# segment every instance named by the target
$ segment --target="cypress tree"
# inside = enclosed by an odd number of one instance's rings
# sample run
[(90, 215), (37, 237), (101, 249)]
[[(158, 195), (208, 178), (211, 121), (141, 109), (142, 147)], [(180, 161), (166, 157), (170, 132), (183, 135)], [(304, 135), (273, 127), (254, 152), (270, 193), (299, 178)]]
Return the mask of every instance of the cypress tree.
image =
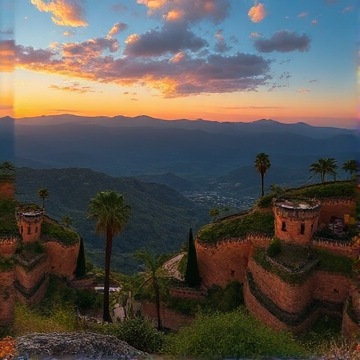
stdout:
[(195, 245), (192, 232), (192, 231), (191, 227), (189, 231), (188, 244), (188, 257), (186, 270), (185, 277), (185, 282), (191, 287), (196, 287), (200, 285), (201, 284), (201, 280), (199, 272), (198, 264), (197, 260), (196, 251)]
[(75, 271), (75, 275), (76, 277), (80, 277), (85, 276), (86, 272), (86, 263), (84, 245), (83, 240), (84, 239), (80, 238), (80, 243), (79, 252), (77, 260), (77, 265)]

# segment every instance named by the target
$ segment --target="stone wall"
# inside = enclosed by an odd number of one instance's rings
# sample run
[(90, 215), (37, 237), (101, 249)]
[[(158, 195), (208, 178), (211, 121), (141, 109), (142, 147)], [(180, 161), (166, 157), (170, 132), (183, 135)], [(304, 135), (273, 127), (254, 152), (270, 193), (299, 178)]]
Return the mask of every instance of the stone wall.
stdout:
[[(176, 330), (182, 327), (190, 324), (194, 319), (193, 317), (186, 315), (180, 313), (162, 306), (161, 305), (160, 310), (161, 320), (163, 327), (171, 329)], [(157, 323), (157, 317), (156, 308), (155, 304), (151, 303), (142, 303), (141, 307), (141, 311), (142, 315), (148, 318), (152, 319), (153, 323)]]
[(47, 289), (49, 277), (46, 273), (35, 286), (31, 289), (30, 290), (22, 286), (19, 282), (15, 282), (16, 296), (18, 301), (25, 303), (30, 306), (37, 304), (43, 300), (45, 296)]
[(278, 319), (260, 304), (258, 300), (251, 294), (248, 284), (245, 281), (244, 288), (244, 297), (245, 303), (249, 311), (253, 314), (260, 320), (267, 325), (273, 329), (279, 331), (291, 331), (295, 334), (300, 334), (306, 331), (317, 318), (319, 315), (320, 310), (317, 310), (311, 314), (300, 324), (296, 326), (289, 326), (285, 324)]
[(314, 275), (314, 287), (315, 285), (313, 296), (316, 299), (323, 301), (330, 301), (336, 303), (344, 303), (348, 295), (350, 288), (351, 279), (346, 277), (339, 274), (329, 273), (321, 271), (316, 271)]
[[(36, 258), (27, 266), (27, 264), (21, 265), (21, 263), (17, 264), (16, 267), (15, 274), (17, 282), (21, 284), (25, 288), (29, 290), (33, 288), (43, 277), (47, 273), (48, 265), (46, 256), (47, 255), (43, 254)], [(28, 270), (30, 266), (31, 270)]]
[(249, 259), (248, 270), (252, 273), (254, 280), (259, 288), (261, 289), (262, 293), (268, 297), (280, 308), (290, 313), (298, 313), (308, 306), (313, 301), (313, 290), (316, 286), (312, 277), (308, 279), (302, 284), (298, 284), (292, 285), (284, 282), (277, 276), (265, 270), (252, 259)]
[(241, 240), (232, 239), (232, 242), (223, 242), (214, 247), (212, 246), (207, 246), (196, 241), (196, 250), (202, 285), (206, 287), (209, 287), (215, 284), (222, 286), (226, 286), (230, 281), (237, 280), (242, 283), (245, 278), (245, 273), (252, 245), (249, 241), (241, 239)]
[(333, 198), (335, 199), (321, 199), (321, 208), (320, 213), (319, 224), (329, 224), (333, 216), (343, 219), (345, 214), (354, 214), (356, 206), (355, 199), (345, 198), (339, 199)]
[(0, 199), (10, 199), (14, 198), (15, 192), (15, 187), (13, 183), (7, 182), (0, 182)]
[(13, 284), (14, 280), (14, 270), (4, 272), (0, 272), (0, 323), (8, 323), (12, 321), (14, 316), (15, 293)]
[(360, 328), (359, 324), (355, 323), (350, 317), (347, 313), (346, 309), (345, 309), (343, 314), (342, 325), (342, 333), (345, 338), (351, 343), (357, 338), (360, 333)]
[(187, 288), (173, 287), (171, 288), (170, 289), (170, 294), (175, 297), (179, 298), (190, 299), (200, 300), (204, 300), (206, 297), (207, 292), (204, 290), (202, 290)]
[(342, 243), (339, 241), (328, 240), (326, 239), (314, 238), (312, 242), (312, 247), (317, 248), (321, 250), (325, 250), (337, 255), (349, 257), (353, 259), (357, 259), (359, 257), (360, 253), (360, 249), (358, 246), (354, 246), (350, 245), (347, 243)]
[(52, 274), (56, 275), (60, 277), (65, 277), (71, 280), (74, 278), (74, 273), (76, 268), (78, 255), (79, 251), (79, 242), (76, 244), (70, 246), (66, 246), (58, 241), (54, 239), (55, 240), (50, 240), (45, 243), (46, 251), (48, 258), (48, 272)]
[(8, 237), (4, 237), (0, 238), (0, 256), (11, 256), (14, 254), (16, 245), (19, 240), (19, 239), (15, 237), (10, 236)]

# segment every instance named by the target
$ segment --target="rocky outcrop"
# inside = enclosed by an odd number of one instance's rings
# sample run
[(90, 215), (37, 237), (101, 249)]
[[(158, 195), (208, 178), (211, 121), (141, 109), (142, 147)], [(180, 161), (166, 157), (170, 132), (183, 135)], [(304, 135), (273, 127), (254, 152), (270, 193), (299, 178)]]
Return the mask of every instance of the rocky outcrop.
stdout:
[(49, 333), (45, 334), (39, 333), (33, 333), (16, 338), (16, 349), (18, 358), (21, 357), (26, 358), (39, 357), (64, 358), (64, 355), (76, 355), (76, 358), (89, 358), (94, 359), (107, 358), (130, 359), (146, 359), (150, 357), (146, 354), (132, 347), (125, 342), (120, 340), (113, 336), (109, 335), (104, 335), (93, 333)]

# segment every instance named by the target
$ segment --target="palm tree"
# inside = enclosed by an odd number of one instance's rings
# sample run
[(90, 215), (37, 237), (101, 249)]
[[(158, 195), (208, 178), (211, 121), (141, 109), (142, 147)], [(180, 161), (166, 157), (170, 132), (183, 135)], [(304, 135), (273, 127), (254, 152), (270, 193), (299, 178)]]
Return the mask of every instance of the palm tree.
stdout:
[(110, 265), (113, 237), (117, 234), (121, 232), (129, 220), (130, 218), (131, 207), (125, 203), (123, 195), (113, 191), (103, 191), (96, 194), (96, 196), (90, 200), (88, 208), (88, 218), (98, 220), (95, 229), (97, 233), (105, 235), (106, 239), (105, 262), (104, 293), (103, 320), (107, 322), (112, 322), (109, 309), (109, 287)]
[(261, 196), (264, 196), (264, 176), (267, 170), (271, 167), (271, 163), (268, 155), (264, 153), (260, 153), (258, 154), (257, 155), (254, 164), (261, 176), (261, 185), (262, 189), (261, 192)]
[(155, 297), (155, 302), (157, 317), (157, 329), (160, 330), (162, 329), (162, 325), (160, 311), (160, 291), (163, 284), (163, 280), (168, 277), (168, 273), (162, 266), (164, 263), (164, 257), (160, 255), (156, 256), (148, 251), (137, 251), (134, 257), (139, 260), (142, 261), (146, 269), (145, 274), (145, 278), (144, 282), (141, 286), (145, 286), (150, 287), (153, 289)]
[(332, 158), (323, 159), (325, 158), (319, 158), (317, 162), (310, 165), (309, 173), (310, 172), (314, 173), (312, 174), (311, 178), (315, 176), (316, 174), (320, 174), (321, 178), (321, 182), (324, 183), (325, 181), (326, 174), (329, 174), (334, 176), (334, 181), (336, 178), (336, 174), (337, 174), (336, 170), (338, 167), (335, 158), (331, 157)]
[(73, 223), (73, 219), (68, 215), (64, 215), (63, 217), (62, 215), (61, 221), (64, 227), (68, 228)]
[(38, 190), (38, 194), (39, 196), (42, 200), (42, 208), (44, 211), (45, 207), (45, 198), (49, 197), (50, 195), (50, 194), (47, 188), (41, 188)]
[(343, 164), (342, 169), (343, 170), (350, 173), (350, 178), (353, 176), (351, 175), (357, 171), (357, 164), (355, 160), (353, 159), (347, 161)]

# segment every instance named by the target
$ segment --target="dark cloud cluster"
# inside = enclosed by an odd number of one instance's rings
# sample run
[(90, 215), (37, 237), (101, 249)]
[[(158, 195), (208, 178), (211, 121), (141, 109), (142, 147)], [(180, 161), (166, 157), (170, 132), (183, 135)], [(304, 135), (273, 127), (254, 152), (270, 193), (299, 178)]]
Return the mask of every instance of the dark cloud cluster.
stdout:
[(125, 49), (124, 54), (130, 56), (160, 56), (167, 53), (171, 53), (174, 54), (183, 50), (197, 51), (208, 45), (206, 41), (196, 35), (184, 26), (180, 25), (174, 26), (163, 25), (165, 26), (160, 30), (151, 30), (139, 36), (140, 35), (128, 39)]
[(277, 52), (287, 52), (296, 51), (304, 52), (309, 50), (311, 41), (310, 37), (305, 34), (300, 35), (297, 33), (284, 30), (285, 31), (280, 31), (274, 34), (269, 39), (259, 38), (254, 41), (254, 46), (259, 52), (268, 53), (276, 51)]

